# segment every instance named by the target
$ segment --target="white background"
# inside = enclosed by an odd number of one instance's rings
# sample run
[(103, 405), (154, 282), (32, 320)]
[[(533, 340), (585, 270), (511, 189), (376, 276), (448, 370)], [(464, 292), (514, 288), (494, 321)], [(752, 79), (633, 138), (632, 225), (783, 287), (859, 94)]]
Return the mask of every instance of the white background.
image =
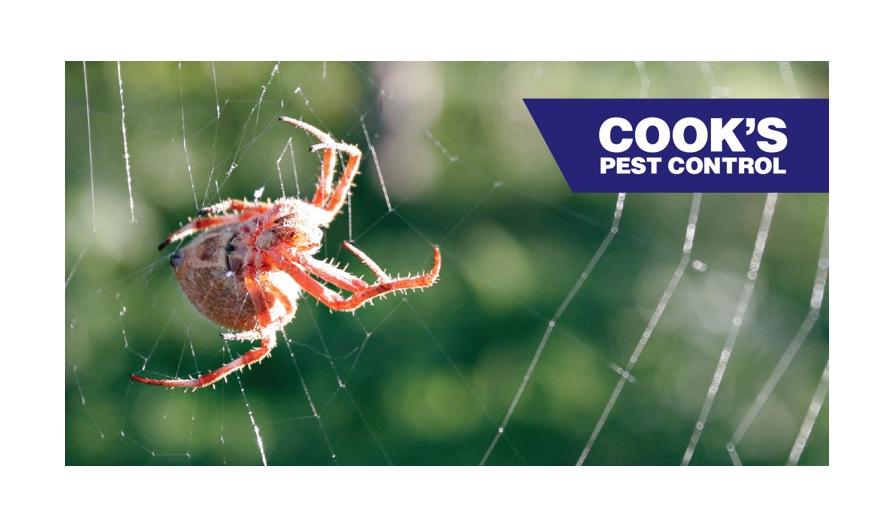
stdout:
[[(891, 337), (893, 294), (891, 158), (893, 66), (881, 50), (891, 35), (890, 17), (850, 1), (837, 12), (819, 2), (679, 2), (588, 4), (554, 0), (526, 7), (457, 1), (401, 6), (391, 2), (218, 2), (192, 7), (182, 0), (125, 7), (122, 2), (73, 2), (56, 8), (44, 3), (5, 8), (2, 38), (4, 73), (3, 177), (22, 182), (22, 193), (4, 196), (7, 225), (3, 254), (5, 312), (0, 431), (2, 524), (56, 522), (79, 525), (228, 524), (283, 523), (307, 525), (355, 523), (384, 524), (493, 525), (581, 523), (730, 525), (892, 522), (893, 346)], [(64, 237), (64, 60), (233, 60), (273, 58), (287, 60), (830, 60), (831, 126), (831, 398), (831, 467), (789, 468), (614, 468), (596, 467), (332, 468), (64, 467), (64, 292), (62, 288)]]

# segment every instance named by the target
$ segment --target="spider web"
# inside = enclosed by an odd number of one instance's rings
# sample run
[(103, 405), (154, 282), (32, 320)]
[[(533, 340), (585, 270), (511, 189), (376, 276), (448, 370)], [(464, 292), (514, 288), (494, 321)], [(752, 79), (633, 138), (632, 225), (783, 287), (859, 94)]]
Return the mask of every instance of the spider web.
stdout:
[[(522, 96), (800, 96), (799, 71), (812, 80), (808, 94), (826, 96), (826, 77), (800, 64), (592, 64), (74, 63), (67, 65), (66, 455), (69, 464), (512, 464), (827, 463), (826, 397), (828, 380), (825, 295), (827, 276), (826, 196), (650, 195), (570, 195), (521, 104)], [(360, 269), (339, 246), (350, 239), (396, 275), (427, 269), (432, 244), (440, 245), (445, 259), (441, 283), (427, 291), (378, 301), (354, 314), (333, 313), (305, 298), (269, 360), (212, 388), (188, 393), (137, 386), (126, 378), (133, 370), (164, 378), (200, 374), (248, 350), (248, 345), (221, 342), (216, 329), (184, 299), (167, 266), (167, 254), (152, 253), (159, 239), (199, 207), (231, 197), (309, 196), (320, 164), (307, 139), (275, 121), (282, 114), (305, 120), (361, 148), (365, 157), (352, 198), (326, 236), (324, 255)]]

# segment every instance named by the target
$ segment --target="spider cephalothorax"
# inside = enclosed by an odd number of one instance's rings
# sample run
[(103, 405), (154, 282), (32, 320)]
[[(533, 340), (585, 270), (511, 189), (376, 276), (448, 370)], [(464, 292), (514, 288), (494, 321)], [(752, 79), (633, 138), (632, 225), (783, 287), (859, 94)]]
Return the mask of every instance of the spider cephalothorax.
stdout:
[[(189, 299), (201, 313), (214, 322), (235, 332), (223, 334), (225, 339), (261, 340), (261, 345), (217, 369), (196, 378), (155, 379), (133, 374), (132, 379), (143, 383), (172, 387), (197, 388), (211, 385), (234, 371), (264, 359), (276, 344), (276, 332), (290, 322), (295, 313), (300, 292), (304, 291), (333, 310), (353, 311), (374, 298), (398, 291), (432, 286), (438, 277), (441, 261), (438, 246), (433, 247), (435, 263), (428, 273), (398, 279), (390, 277), (367, 255), (346, 241), (342, 244), (373, 272), (376, 280), (372, 285), (331, 263), (313, 257), (321, 247), (323, 231), (332, 221), (345, 203), (353, 180), (358, 171), (361, 153), (355, 146), (337, 142), (315, 127), (288, 117), (279, 119), (306, 132), (321, 142), (312, 147), (312, 151), (322, 151), (322, 169), (312, 201), (307, 202), (294, 198), (281, 198), (271, 203), (253, 202), (232, 199), (201, 209), (198, 217), (172, 233), (162, 242), (159, 249), (193, 234), (200, 234), (188, 244), (172, 253), (170, 261), (179, 283)], [(348, 155), (342, 177), (334, 185), (333, 176), (338, 152)], [(327, 287), (327, 283), (345, 292), (347, 297)]]

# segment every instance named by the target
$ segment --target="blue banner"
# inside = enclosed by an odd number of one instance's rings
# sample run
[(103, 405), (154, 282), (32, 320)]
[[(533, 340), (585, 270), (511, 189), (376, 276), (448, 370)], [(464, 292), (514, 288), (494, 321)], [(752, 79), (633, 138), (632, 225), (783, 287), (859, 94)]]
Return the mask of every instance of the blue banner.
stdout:
[(572, 192), (829, 192), (829, 99), (525, 99), (525, 103)]

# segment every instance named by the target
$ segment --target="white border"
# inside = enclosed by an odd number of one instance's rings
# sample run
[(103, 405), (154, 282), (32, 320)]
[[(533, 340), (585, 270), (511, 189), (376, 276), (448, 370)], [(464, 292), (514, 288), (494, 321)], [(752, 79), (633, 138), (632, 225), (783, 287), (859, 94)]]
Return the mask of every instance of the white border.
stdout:
[[(301, 524), (381, 523), (450, 524), (669, 523), (746, 525), (870, 520), (891, 516), (891, 484), (874, 481), (891, 469), (893, 347), (887, 330), (891, 323), (891, 178), (892, 66), (881, 50), (889, 47), (889, 17), (852, 3), (835, 13), (816, 2), (793, 5), (779, 1), (666, 3), (575, 6), (572, 2), (553, 0), (526, 8), (466, 1), (401, 7), (382, 2), (279, 3), (219, 3), (202, 5), (163, 1), (129, 7), (114, 1), (93, 10), (85, 1), (56, 6), (30, 4), (8, 14), (2, 49), (17, 56), (5, 69), (6, 134), (5, 177), (37, 179), (41, 184), (26, 183), (20, 195), (7, 196), (8, 237), (5, 246), (6, 308), (15, 313), (7, 332), (2, 393), (4, 516), (35, 523), (54, 520), (79, 525), (184, 523), (188, 520), (214, 525), (272, 521)], [(831, 205), (832, 315), (831, 468), (485, 468), (299, 468), (65, 468), (64, 458), (62, 249), (64, 245), (64, 118), (62, 59), (270, 59), (280, 59), (749, 60), (831, 60)]]

